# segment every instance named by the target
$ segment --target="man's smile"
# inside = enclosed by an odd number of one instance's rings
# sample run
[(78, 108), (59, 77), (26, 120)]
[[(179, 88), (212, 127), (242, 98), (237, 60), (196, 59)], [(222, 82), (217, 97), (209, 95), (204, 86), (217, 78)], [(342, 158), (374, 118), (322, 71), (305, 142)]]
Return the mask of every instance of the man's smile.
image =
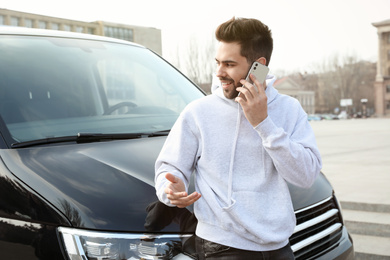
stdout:
[(223, 89), (228, 89), (232, 84), (233, 86), (234, 82), (232, 79), (220, 78), (220, 81)]
[(222, 84), (222, 88), (224, 89), (228, 89), (232, 84), (232, 82), (221, 82)]

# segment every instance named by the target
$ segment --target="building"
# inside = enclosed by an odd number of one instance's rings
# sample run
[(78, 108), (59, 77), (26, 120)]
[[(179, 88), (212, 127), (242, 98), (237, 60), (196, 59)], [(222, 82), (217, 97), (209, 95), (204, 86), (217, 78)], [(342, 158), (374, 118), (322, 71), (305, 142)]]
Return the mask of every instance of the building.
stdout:
[(377, 72), (375, 81), (374, 85), (375, 97), (375, 104), (376, 114), (379, 116), (390, 116), (390, 19), (380, 22), (378, 22), (371, 24), (377, 28), (378, 40), (378, 51)]
[(102, 21), (89, 22), (85, 22), (40, 15), (36, 14), (22, 12), (5, 9), (0, 9), (0, 25), (17, 26), (33, 28), (49, 29), (54, 30), (68, 31), (98, 35), (116, 38), (125, 40), (140, 44), (148, 48), (161, 55), (162, 55), (162, 46), (161, 31), (160, 29), (122, 24), (111, 23)]
[(289, 77), (284, 77), (275, 81), (274, 86), (278, 91), (279, 93), (283, 94), (288, 95), (297, 99), (307, 114), (314, 114), (315, 112), (315, 95), (314, 91), (309, 91), (305, 90), (298, 85), (294, 80)]

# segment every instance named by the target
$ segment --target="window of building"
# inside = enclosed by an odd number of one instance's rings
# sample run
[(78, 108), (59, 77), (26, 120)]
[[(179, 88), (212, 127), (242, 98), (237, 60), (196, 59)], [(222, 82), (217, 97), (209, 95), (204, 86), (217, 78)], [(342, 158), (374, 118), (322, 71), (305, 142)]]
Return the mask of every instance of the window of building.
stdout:
[(11, 26), (19, 26), (20, 24), (20, 19), (17, 17), (11, 17)]
[(124, 40), (130, 41), (134, 41), (133, 38), (133, 30), (131, 29), (125, 29), (124, 36)]
[(94, 28), (90, 27), (88, 27), (87, 32), (88, 30), (88, 34), (94, 34)]
[(306, 106), (307, 105), (306, 101), (306, 97), (304, 96), (302, 96), (300, 101), (302, 106)]
[(386, 85), (386, 93), (390, 93), (390, 85)]
[(24, 19), (24, 27), (31, 28), (33, 28), (33, 20), (31, 19)]
[(107, 26), (105, 27), (104, 28), (104, 35), (109, 37), (113, 37), (114, 36), (114, 32), (113, 27), (109, 27)]
[(66, 31), (71, 31), (71, 26), (69, 25), (63, 25), (63, 30)]
[(5, 19), (3, 15), (0, 15), (0, 25), (4, 25), (5, 23)]
[(58, 23), (51, 23), (51, 29), (54, 30), (59, 30), (59, 26), (60, 27)]
[(47, 22), (43, 21), (39, 21), (39, 25), (38, 23), (40, 29), (46, 29), (47, 27)]
[(105, 26), (104, 29), (104, 36), (108, 36), (108, 38), (111, 33), (110, 32), (111, 27), (109, 27)]
[(386, 109), (389, 110), (390, 110), (390, 101), (387, 101), (386, 104)]
[(82, 33), (83, 31), (83, 27), (79, 26), (76, 27), (76, 32)]
[(133, 41), (133, 30), (131, 29), (114, 27), (106, 26), (104, 28), (104, 35), (106, 36), (129, 41)]

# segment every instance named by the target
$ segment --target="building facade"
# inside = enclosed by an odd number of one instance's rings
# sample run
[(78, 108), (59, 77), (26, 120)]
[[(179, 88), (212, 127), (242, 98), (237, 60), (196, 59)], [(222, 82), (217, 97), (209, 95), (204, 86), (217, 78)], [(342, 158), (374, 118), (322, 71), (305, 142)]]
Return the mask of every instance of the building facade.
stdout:
[(375, 81), (374, 85), (375, 97), (375, 104), (376, 114), (379, 116), (390, 116), (390, 19), (380, 22), (371, 24), (377, 28), (378, 40), (378, 51), (377, 72)]
[(162, 48), (161, 31), (160, 29), (145, 27), (121, 24), (105, 22), (106, 21), (85, 22), (40, 15), (36, 14), (22, 12), (5, 9), (0, 9), (0, 25), (15, 26), (34, 28), (57, 30), (84, 33), (105, 36), (130, 41), (144, 46), (161, 55), (162, 55)]
[(307, 114), (314, 114), (315, 112), (315, 95), (314, 91), (308, 91), (303, 89), (292, 79), (288, 77), (284, 77), (275, 81), (274, 86), (278, 91), (279, 93), (283, 94), (288, 95), (297, 99)]

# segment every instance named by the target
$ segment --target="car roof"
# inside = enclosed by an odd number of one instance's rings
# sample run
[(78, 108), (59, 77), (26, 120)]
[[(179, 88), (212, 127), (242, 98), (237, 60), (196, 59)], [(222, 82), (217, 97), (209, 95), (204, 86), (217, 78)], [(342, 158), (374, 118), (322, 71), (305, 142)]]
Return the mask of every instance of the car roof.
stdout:
[(103, 41), (131, 45), (145, 48), (144, 46), (131, 42), (119, 39), (102, 36), (95, 35), (89, 34), (54, 30), (43, 29), (31, 28), (22, 27), (6, 26), (0, 26), (0, 35), (12, 35), (35, 36), (56, 37), (60, 38), (79, 39)]

